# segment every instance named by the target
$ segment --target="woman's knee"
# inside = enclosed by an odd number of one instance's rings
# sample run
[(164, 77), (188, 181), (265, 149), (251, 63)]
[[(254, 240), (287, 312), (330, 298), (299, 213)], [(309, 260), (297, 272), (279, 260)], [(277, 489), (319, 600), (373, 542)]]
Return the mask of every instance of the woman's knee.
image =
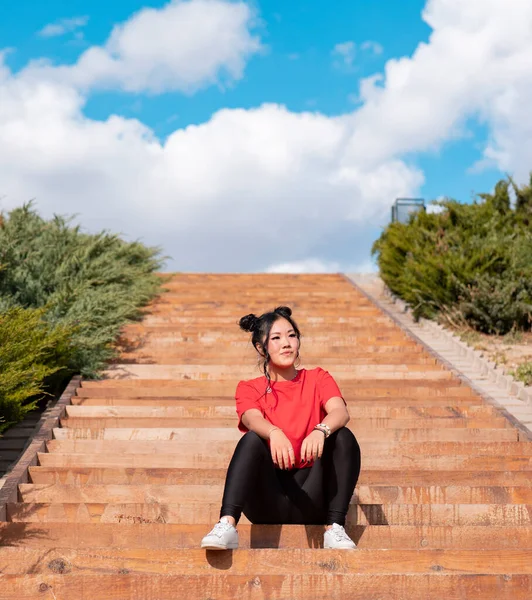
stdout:
[(330, 439), (334, 437), (335, 447), (342, 451), (349, 453), (351, 455), (360, 458), (360, 447), (356, 438), (352, 431), (346, 427), (342, 427), (332, 434)]
[(256, 470), (257, 466), (263, 464), (269, 454), (269, 450), (263, 439), (254, 432), (248, 432), (241, 437), (236, 446), (230, 462), (228, 475), (232, 476), (234, 471), (241, 472), (243, 468), (246, 473), (249, 469)]
[(242, 436), (237, 445), (237, 450), (241, 451), (243, 448), (247, 452), (253, 453), (258, 452), (263, 452), (267, 450), (267, 446), (266, 441), (253, 431), (248, 431)]

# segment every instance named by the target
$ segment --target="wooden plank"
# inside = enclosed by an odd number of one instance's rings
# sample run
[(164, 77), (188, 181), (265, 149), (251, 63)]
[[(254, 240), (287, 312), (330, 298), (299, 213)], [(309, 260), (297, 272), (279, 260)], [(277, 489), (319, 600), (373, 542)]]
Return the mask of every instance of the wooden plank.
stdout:
[(17, 459), (21, 452), (23, 444), (16, 449), (13, 448), (13, 444), (11, 443), (1, 446), (0, 447), (0, 460), (5, 461), (13, 461)]
[[(119, 452), (126, 452), (135, 454), (156, 452), (161, 453), (174, 453), (181, 447), (177, 444), (187, 444), (192, 447), (206, 441), (236, 446), (242, 434), (235, 429), (188, 429), (174, 430), (174, 438), (157, 440), (143, 439), (143, 435), (138, 435), (138, 430), (130, 430), (130, 436), (121, 439), (109, 437), (89, 438), (82, 436), (94, 434), (91, 430), (74, 430), (58, 428), (54, 430), (54, 439), (47, 443), (48, 451), (79, 451), (83, 448), (94, 450), (101, 445), (105, 450), (112, 448)], [(389, 455), (462, 455), (485, 456), (532, 456), (532, 442), (501, 442), (497, 441), (455, 442), (425, 442), (377, 441), (370, 439), (359, 439), (362, 452), (372, 456)], [(96, 434), (109, 432), (111, 430), (98, 430)]]
[(2, 433), (2, 440), (15, 439), (22, 439), (25, 441), (34, 430), (36, 426), (32, 425), (32, 426), (23, 427), (17, 426), (9, 428), (8, 430)]
[[(75, 522), (96, 523), (103, 522), (126, 523), (181, 523), (213, 525), (219, 518), (220, 504), (192, 503), (169, 504), (152, 502), (132, 504), (124, 503), (12, 503), (7, 505), (8, 519), (17, 522)], [(350, 505), (347, 517), (348, 524), (369, 525), (400, 525), (449, 526), (460, 525), (493, 526), (532, 526), (532, 506), (514, 504), (375, 504), (373, 505)], [(241, 522), (249, 523), (244, 516)]]
[[(204, 468), (227, 468), (234, 448), (229, 446), (223, 453), (220, 444), (216, 444), (217, 454), (205, 454), (201, 452), (180, 452), (173, 454), (148, 455), (144, 454), (134, 454), (110, 455), (102, 445), (100, 453), (96, 447), (89, 453), (76, 453), (72, 452), (64, 453), (55, 452), (51, 453), (38, 453), (39, 464), (45, 466), (68, 466), (74, 464), (81, 466), (145, 467)], [(531, 472), (532, 468), (532, 457), (492, 457), (459, 455), (450, 457), (446, 456), (379, 456), (372, 456), (364, 457), (364, 468), (390, 470), (412, 468), (418, 470), (473, 470), (477, 469), (488, 470), (520, 470)], [(106, 442), (95, 442), (101, 444)]]
[[(81, 548), (93, 547), (143, 549), (198, 548), (209, 526), (204, 525), (157, 523), (145, 524), (103, 523), (0, 523), (0, 548), (11, 546), (43, 549), (60, 547)], [(347, 527), (347, 532), (360, 549), (368, 548), (373, 549), (481, 549), (488, 550), (521, 549), (532, 549), (532, 527), (522, 526), (495, 526), (489, 527), (467, 526), (374, 526), (352, 525)], [(324, 527), (317, 525), (252, 525), (238, 524), (239, 548), (322, 548)]]
[[(204, 419), (181, 419), (178, 427), (120, 427), (121, 421), (113, 422), (109, 425), (109, 419), (102, 420), (97, 418), (75, 420), (71, 419), (62, 419), (61, 424), (65, 430), (84, 430), (87, 434), (87, 439), (119, 439), (168, 440), (174, 439), (180, 430), (188, 427), (192, 430), (203, 429), (208, 432), (213, 428), (230, 428), (233, 432), (237, 432), (237, 419), (210, 419), (207, 424)], [(434, 429), (392, 429), (360, 430), (356, 428), (355, 433), (358, 441), (407, 442), (438, 441), (446, 442), (503, 441), (517, 441), (519, 437), (518, 431), (511, 428), (485, 429), (454, 428)]]
[[(181, 406), (185, 407), (206, 406), (224, 406), (235, 407), (235, 401), (232, 396), (216, 397), (186, 395), (180, 396), (147, 396), (137, 397), (134, 393), (120, 397), (105, 396), (105, 397), (73, 396), (72, 405), (89, 406)], [(420, 397), (410, 396), (397, 396), (392, 399), (388, 396), (380, 396), (362, 395), (357, 397), (344, 395), (351, 410), (366, 406), (378, 408), (409, 407), (419, 410), (433, 407), (440, 408), (449, 408), (456, 411), (470, 407), (488, 406), (480, 400), (466, 396), (450, 398), (444, 396)], [(499, 416), (499, 412), (496, 408), (492, 414)]]
[[(115, 363), (107, 370), (111, 375), (115, 369), (125, 370), (133, 376), (143, 379), (171, 379), (176, 382), (182, 379), (185, 374), (208, 380), (210, 375), (215, 375), (220, 378), (249, 377), (255, 377), (257, 372), (252, 360), (248, 360), (248, 366), (241, 364), (235, 364), (234, 360), (228, 360), (224, 353), (219, 355), (216, 362), (186, 363), (169, 364), (164, 362), (157, 364), (145, 364)], [(348, 380), (372, 373), (376, 370), (374, 366), (378, 365), (379, 378), (391, 378), (395, 379), (401, 375), (407, 375), (414, 379), (426, 379), (449, 380), (454, 378), (453, 374), (443, 369), (436, 363), (423, 365), (415, 364), (410, 364), (405, 360), (390, 364), (375, 354), (372, 361), (366, 360), (362, 362), (350, 363), (347, 359), (343, 361), (338, 361), (333, 364), (335, 376)], [(310, 360), (307, 355), (307, 359), (300, 369), (311, 370), (321, 366), (321, 360), (317, 356), (315, 360)], [(151, 373), (147, 377), (142, 373)], [(254, 357), (251, 352), (249, 358)]]
[[(212, 389), (215, 394), (201, 394), (197, 389), (202, 387), (201, 382), (192, 380), (176, 381), (171, 379), (149, 378), (129, 378), (115, 379), (91, 380), (85, 380), (77, 394), (82, 396), (89, 391), (94, 394), (98, 392), (123, 389), (128, 390), (151, 392), (159, 390), (175, 391), (181, 389), (193, 389), (195, 394), (206, 395), (228, 395), (219, 388), (229, 387), (228, 383), (221, 387), (217, 382), (212, 381), (204, 382), (206, 389)], [(370, 383), (365, 379), (345, 381), (344, 387), (355, 391), (359, 388), (392, 391), (397, 392), (398, 389), (417, 389), (426, 393), (432, 390), (439, 394), (447, 393), (451, 396), (455, 394), (459, 396), (473, 396), (472, 390), (456, 379), (447, 382), (433, 381), (422, 377), (404, 382), (393, 380), (380, 379)], [(254, 376), (260, 377), (262, 373), (257, 369)], [(234, 381), (235, 386), (238, 381), (238, 377)], [(234, 385), (229, 388), (234, 392)]]
[(309, 576), (296, 573), (288, 575), (266, 574), (226, 575), (223, 563), (217, 572), (206, 576), (133, 574), (122, 571), (111, 575), (91, 574), (45, 575), (1, 576), (3, 587), (0, 591), (0, 600), (32, 600), (36, 598), (90, 600), (101, 598), (108, 600), (130, 600), (137, 597), (146, 600), (175, 600), (179, 598), (207, 598), (219, 600), (261, 600), (265, 599), (286, 600), (302, 599), (313, 600), (368, 600), (368, 589), (373, 597), (382, 600), (482, 600), (529, 600), (532, 596), (532, 577), (528, 575), (463, 575), (429, 574), (371, 575), (356, 574), (342, 575), (331, 573)]
[[(155, 416), (188, 418), (193, 417), (236, 417), (236, 409), (234, 400), (220, 399), (215, 401), (186, 399), (186, 401), (158, 399), (159, 400), (144, 399), (138, 400), (116, 399), (120, 404), (97, 404), (101, 399), (89, 399), (80, 404), (68, 407), (67, 415), (72, 417), (89, 416)], [(420, 418), (446, 418), (458, 419), (465, 418), (488, 419), (501, 416), (491, 407), (482, 405), (464, 406), (398, 406), (394, 405), (378, 406), (375, 402), (360, 400), (347, 403), (353, 418), (405, 419)]]
[(299, 574), (318, 575), (332, 571), (336, 574), (393, 574), (410, 573), (429, 574), (435, 572), (453, 574), (508, 574), (532, 574), (532, 563), (529, 549), (486, 550), (422, 549), (415, 550), (403, 549), (399, 550), (363, 549), (351, 552), (321, 549), (242, 549), (232, 553), (230, 564), (221, 552), (216, 553), (210, 561), (205, 560), (205, 549), (146, 549), (98, 548), (23, 548), (11, 546), (1, 550), (5, 564), (3, 575), (23, 575), (29, 571), (33, 574), (48, 574), (59, 570), (66, 575), (77, 572), (116, 575), (121, 569), (133, 573), (179, 575), (186, 571), (188, 575), (210, 574), (214, 568), (224, 565), (226, 574), (243, 575), (251, 573), (259, 576), (274, 573), (278, 575), (292, 575), (296, 569)]
[[(434, 418), (400, 419), (360, 418), (352, 417), (349, 423), (349, 428), (355, 431), (359, 429), (371, 429), (375, 430), (392, 429), (458, 428), (471, 429), (482, 429), (511, 428), (510, 424), (506, 419), (493, 417), (484, 419), (480, 418)], [(61, 420), (61, 426), (83, 426), (84, 419), (91, 419), (90, 423), (98, 423), (97, 427), (174, 427), (179, 427), (183, 420), (181, 417), (151, 416), (147, 415), (141, 416), (88, 416), (72, 416)], [(116, 410), (130, 407), (108, 407)], [(207, 426), (208, 417), (202, 417)], [(232, 422), (235, 426), (237, 421), (235, 416)], [(74, 408), (90, 408), (78, 406)]]
[[(223, 494), (223, 485), (149, 485), (144, 484), (95, 484), (82, 486), (58, 484), (19, 484), (19, 499), (24, 502), (81, 502), (136, 503), (151, 502), (166, 503), (189, 502), (221, 502)], [(441, 504), (532, 504), (532, 479), (529, 486), (508, 487), (494, 486), (443, 486), (422, 486), (358, 485), (351, 500), (353, 504)]]
[[(127, 377), (132, 378), (166, 380), (171, 380), (175, 386), (179, 386), (180, 382), (186, 380), (198, 381), (202, 384), (212, 381), (222, 385), (226, 382), (233, 385), (240, 379), (251, 379), (257, 376), (256, 370), (252, 367), (247, 368), (243, 366), (227, 367), (220, 365), (179, 365), (157, 364), (116, 364), (104, 371), (105, 378), (112, 379), (117, 377), (121, 379)], [(332, 369), (335, 378), (341, 386), (353, 381), (365, 380), (374, 383), (381, 380), (388, 381), (392, 380), (403, 383), (415, 380), (439, 382), (443, 384), (453, 381), (453, 374), (435, 365), (425, 365), (419, 370), (408, 369), (405, 365), (380, 365), (378, 369), (371, 365), (366, 366), (354, 365), (349, 370), (337, 369)]]
[[(211, 417), (236, 418), (236, 411), (234, 401), (211, 403), (187, 402), (184, 406), (171, 400), (172, 404), (162, 405), (157, 402), (141, 405), (134, 400), (128, 405), (77, 405), (68, 407), (67, 417), (144, 417), (148, 418), (161, 417), (165, 418), (172, 417), (186, 418), (195, 417), (209, 418)], [(351, 418), (355, 420), (364, 419), (388, 419), (393, 420), (434, 419), (436, 426), (440, 419), (451, 420), (474, 419), (490, 421), (495, 418), (495, 422), (501, 418), (492, 408), (480, 406), (466, 410), (462, 410), (458, 407), (411, 407), (375, 406), (375, 404), (363, 406), (362, 403), (351, 402), (347, 404), (351, 412)]]
[[(326, 348), (318, 348), (319, 352), (310, 353), (307, 348), (305, 354), (308, 361), (304, 366), (310, 369), (312, 364), (327, 368), (341, 369), (353, 365), (376, 365), (380, 364), (393, 365), (405, 365), (421, 370), (426, 366), (432, 366), (436, 365), (435, 359), (422, 353), (412, 352), (401, 353), (397, 352), (367, 353), (354, 352), (348, 356), (322, 356), (326, 354), (331, 354), (331, 350)], [(148, 347), (144, 347), (136, 351), (121, 353), (121, 361), (138, 364), (163, 364), (175, 366), (184, 364), (187, 368), (193, 365), (203, 366), (219, 364), (221, 359), (219, 349), (205, 350), (193, 352), (184, 348), (174, 349), (152, 346)], [(226, 363), (231, 358), (239, 362), (251, 364), (255, 358), (255, 351), (249, 348), (244, 349), (224, 347), (223, 359)]]
[[(72, 485), (103, 484), (183, 484), (214, 485), (225, 482), (226, 469), (163, 468), (147, 467), (143, 468), (115, 467), (84, 467), (67, 465), (63, 467), (50, 467), (40, 466), (30, 467), (30, 478), (33, 483), (59, 483)], [(431, 470), (374, 470), (363, 468), (359, 480), (359, 485), (429, 485), (530, 486), (531, 478), (529, 471), (483, 471), (443, 470), (439, 471)]]
[[(133, 418), (160, 419), (169, 420), (173, 418), (194, 417), (200, 417), (208, 419), (210, 417), (231, 417), (236, 418), (236, 410), (234, 406), (218, 406), (214, 407), (192, 406), (185, 407), (179, 406), (84, 406), (76, 405), (67, 407), (66, 414), (68, 418), (99, 417)], [(449, 426), (453, 422), (464, 423), (472, 427), (505, 427), (507, 423), (505, 419), (493, 413), (476, 415), (466, 415), (456, 410), (450, 410), (445, 414), (439, 415), (428, 413), (418, 410), (406, 415), (395, 416), (384, 411), (367, 411), (359, 410), (357, 406), (352, 406), (351, 423), (355, 424), (359, 423), (363, 424), (367, 423), (371, 426), (377, 422), (384, 422), (386, 426), (396, 427), (396, 423), (405, 422), (409, 428), (415, 428), (415, 421), (421, 422), (420, 428), (430, 426), (435, 428)]]

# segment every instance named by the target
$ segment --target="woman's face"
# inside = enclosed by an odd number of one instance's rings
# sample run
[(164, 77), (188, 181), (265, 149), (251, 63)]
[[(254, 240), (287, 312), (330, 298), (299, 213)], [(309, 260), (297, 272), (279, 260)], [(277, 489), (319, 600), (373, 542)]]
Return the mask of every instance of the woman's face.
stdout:
[(273, 364), (280, 368), (290, 368), (296, 360), (299, 347), (299, 341), (295, 332), (290, 322), (283, 318), (279, 318), (272, 325), (268, 340), (264, 341)]

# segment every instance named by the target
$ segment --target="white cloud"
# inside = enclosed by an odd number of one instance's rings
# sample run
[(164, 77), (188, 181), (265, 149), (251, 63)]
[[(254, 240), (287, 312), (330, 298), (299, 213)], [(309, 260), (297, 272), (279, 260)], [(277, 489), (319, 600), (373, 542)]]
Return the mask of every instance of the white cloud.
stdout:
[(242, 1), (230, 2), (223, 0), (174, 0), (159, 9), (146, 8), (135, 14), (124, 23), (115, 27), (104, 46), (94, 46), (86, 50), (73, 67), (50, 69), (50, 77), (57, 77), (85, 90), (93, 88), (120, 89), (132, 92), (158, 93), (168, 91), (192, 92), (205, 85), (230, 83), (242, 77), (247, 60), (261, 49), (260, 39), (250, 32), (256, 20), (250, 6)]
[(325, 261), (321, 259), (311, 258), (298, 261), (281, 263), (269, 266), (265, 271), (268, 273), (333, 273), (341, 271), (340, 264), (336, 262)]
[[(532, 4), (527, 0), (511, 0), (511, 11), (497, 0), (429, 0), (423, 16), (434, 30), (428, 43), (421, 43), (411, 58), (394, 59), (387, 62), (383, 82), (377, 78), (365, 80), (360, 88), (366, 104), (354, 115), (354, 135), (351, 140), (350, 159), (371, 164), (393, 155), (430, 150), (447, 140), (464, 134), (463, 125), (468, 118), (478, 116), (485, 120), (492, 132), (492, 142), (486, 151), (499, 167), (512, 167), (514, 160), (524, 161), (516, 153), (511, 141), (513, 133), (517, 134), (521, 148), (525, 137), (530, 140), (530, 120), (525, 114), (532, 92)], [(529, 169), (532, 164), (532, 153), (524, 152)]]
[(353, 65), (356, 53), (356, 44), (352, 41), (345, 42), (336, 44), (332, 51), (332, 56), (335, 57), (334, 63), (333, 63), (336, 68), (345, 68), (350, 69)]
[(422, 181), (421, 174), (394, 159), (368, 171), (342, 164), (343, 148), (352, 131), (346, 118), (331, 118), (314, 113), (296, 114), (279, 105), (265, 105), (253, 110), (220, 110), (206, 123), (177, 130), (162, 145), (140, 121), (113, 116), (105, 122), (92, 121), (82, 116), (83, 97), (71, 88), (10, 76), (0, 87), (0, 182), (4, 208), (34, 197), (43, 213), (79, 213), (82, 222), (92, 230), (105, 227), (160, 244), (175, 258), (174, 267), (198, 270), (261, 270), (272, 264), (313, 253), (321, 245), (338, 262), (343, 253), (338, 244), (351, 245), (353, 240), (363, 239), (367, 228), (379, 226), (393, 196), (414, 193)]
[(52, 23), (48, 24), (39, 31), (38, 35), (45, 38), (61, 36), (67, 33), (73, 32), (82, 27), (87, 25), (89, 18), (88, 16), (80, 16), (78, 17), (64, 18)]
[(384, 52), (383, 46), (379, 43), (375, 41), (368, 40), (368, 41), (363, 42), (360, 47), (361, 47), (361, 50), (369, 52), (375, 55), (380, 55)]
[(270, 273), (330, 273), (348, 272), (349, 273), (373, 273), (378, 271), (377, 265), (370, 258), (359, 263), (349, 264), (345, 262), (341, 263), (337, 261), (328, 261), (316, 258), (309, 258), (303, 260), (276, 264), (272, 265), (265, 269), (265, 272)]
[(437, 214), (441, 213), (445, 211), (445, 208), (442, 206), (434, 204), (428, 204), (426, 207), (426, 212), (429, 214)]
[[(333, 66), (338, 69), (350, 72), (353, 71), (355, 59), (357, 54), (357, 46), (354, 41), (346, 41), (335, 45), (331, 53), (333, 57)], [(363, 52), (370, 53), (374, 55), (380, 55), (383, 51), (383, 47), (377, 42), (368, 40), (362, 43), (359, 47)]]
[[(172, 44), (153, 47), (144, 41), (136, 57), (128, 36), (138, 39), (139, 31), (154, 31), (141, 13), (114, 32), (119, 48), (114, 54), (107, 45), (100, 51), (121, 67), (115, 71), (90, 70), (82, 59), (76, 66), (86, 76), (82, 87), (69, 68), (35, 64), (14, 76), (0, 61), (0, 196), (5, 209), (34, 197), (42, 213), (79, 213), (81, 222), (92, 230), (105, 227), (164, 246), (176, 261), (170, 267), (188, 270), (254, 270), (284, 268), (360, 271), (367, 262), (370, 245), (389, 218), (389, 208), (396, 196), (418, 196), (424, 175), (402, 157), (436, 147), (461, 133), (461, 126), (469, 116), (481, 116), (491, 134), (484, 158), (522, 178), (532, 166), (532, 131), (528, 107), (532, 96), (532, 3), (528, 0), (511, 0), (512, 11), (497, 0), (431, 0), (423, 14), (434, 30), (428, 43), (420, 44), (413, 56), (386, 62), (385, 72), (364, 80), (360, 94), (362, 106), (347, 116), (330, 117), (317, 113), (294, 113), (274, 103), (247, 110), (218, 110), (207, 123), (176, 130), (163, 144), (138, 120), (112, 116), (102, 123), (83, 116), (89, 87), (104, 83), (135, 89), (191, 89), (219, 79), (217, 73), (237, 55), (241, 70), (253, 52), (242, 40), (252, 40), (250, 12), (230, 12), (240, 4), (229, 4), (228, 18), (237, 33), (215, 53), (197, 41), (205, 32), (201, 23), (192, 44), (198, 53), (208, 53), (201, 66), (170, 60)], [(176, 56), (183, 52), (184, 39), (176, 38)], [(208, 9), (223, 3), (212, 0)]]

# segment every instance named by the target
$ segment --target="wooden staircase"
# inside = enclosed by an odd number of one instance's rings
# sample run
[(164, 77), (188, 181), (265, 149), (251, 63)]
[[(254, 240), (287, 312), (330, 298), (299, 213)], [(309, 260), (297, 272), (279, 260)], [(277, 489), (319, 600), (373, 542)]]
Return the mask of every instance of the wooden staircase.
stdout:
[[(105, 381), (83, 383), (37, 466), (30, 468), (31, 483), (19, 485), (19, 502), (7, 506), (8, 522), (0, 524), (0, 599), (109, 600), (241, 599), (296, 600), (338, 599), (389, 600), (531, 600), (532, 594), (532, 446), (508, 421), (419, 346), (340, 275), (214, 275), (186, 274), (173, 276), (166, 292), (152, 307), (142, 323), (132, 325), (126, 330), (121, 364), (112, 366)], [(350, 425), (362, 447), (362, 472), (348, 515), (347, 530), (359, 546), (359, 551), (335, 551), (322, 549), (322, 526), (257, 526), (243, 518), (239, 527), (241, 549), (231, 552), (201, 551), (198, 543), (218, 518), (226, 466), (239, 437), (233, 396), (237, 381), (260, 375), (247, 334), (237, 329), (238, 318), (252, 311), (258, 314), (282, 304), (291, 306), (302, 333), (302, 367), (323, 366), (335, 376), (350, 407)]]

